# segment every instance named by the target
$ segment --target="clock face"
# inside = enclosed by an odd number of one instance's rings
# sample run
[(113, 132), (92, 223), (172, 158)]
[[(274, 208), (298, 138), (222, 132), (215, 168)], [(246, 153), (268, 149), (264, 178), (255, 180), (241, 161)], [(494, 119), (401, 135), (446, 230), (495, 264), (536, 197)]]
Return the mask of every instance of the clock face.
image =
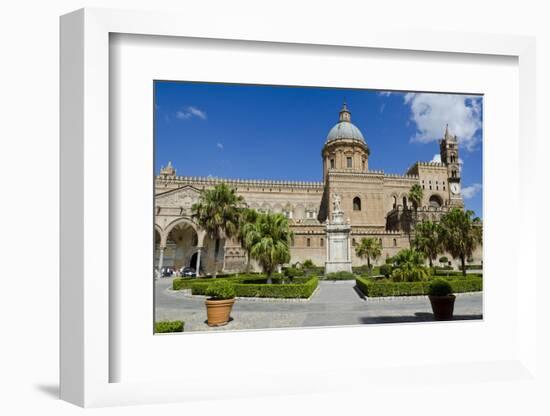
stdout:
[(450, 189), (453, 194), (458, 194), (460, 191), (460, 185), (457, 183), (453, 183), (452, 185), (451, 183)]

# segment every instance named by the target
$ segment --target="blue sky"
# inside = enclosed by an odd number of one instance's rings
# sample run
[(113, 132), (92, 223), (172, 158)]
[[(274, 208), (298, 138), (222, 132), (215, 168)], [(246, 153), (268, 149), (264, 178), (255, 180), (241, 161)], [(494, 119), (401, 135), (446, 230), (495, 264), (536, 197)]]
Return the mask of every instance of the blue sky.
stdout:
[(462, 185), (466, 206), (482, 218), (482, 97), (453, 94), (412, 93), (351, 89), (317, 88), (155, 81), (155, 173), (170, 160), (179, 175), (316, 181), (322, 180), (322, 162), (320, 153), (329, 130), (338, 120), (338, 113), (345, 98), (351, 112), (352, 122), (361, 130), (370, 149), (369, 168), (402, 175), (416, 161), (431, 161), (439, 152), (438, 140), (442, 137), (447, 122), (452, 133), (458, 135), (462, 165)]

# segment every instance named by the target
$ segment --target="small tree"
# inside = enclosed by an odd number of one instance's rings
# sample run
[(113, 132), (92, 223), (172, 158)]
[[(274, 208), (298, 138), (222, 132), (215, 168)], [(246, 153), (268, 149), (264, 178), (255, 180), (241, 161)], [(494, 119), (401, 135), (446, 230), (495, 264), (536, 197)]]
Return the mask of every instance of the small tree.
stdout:
[(286, 263), (290, 262), (290, 249), (289, 249), (292, 233), (289, 228), (288, 220), (284, 215), (280, 214), (260, 213), (257, 219), (249, 233), (247, 233), (247, 244), (250, 248), (250, 255), (259, 262), (267, 276), (267, 283), (272, 284), (272, 275), (277, 266)]
[(395, 263), (395, 267), (392, 272), (392, 279), (397, 282), (404, 281), (419, 281), (427, 279), (430, 274), (424, 264), (425, 259), (423, 254), (413, 249), (402, 249), (394, 257)]
[(424, 195), (422, 187), (418, 184), (414, 184), (410, 189), (409, 194), (409, 200), (412, 204), (415, 215), (415, 222), (416, 220), (417, 212), (418, 208), (422, 203), (423, 197)]
[(423, 221), (415, 226), (415, 236), (413, 242), (413, 247), (418, 251), (424, 254), (428, 259), (430, 268), (433, 267), (433, 261), (436, 259), (438, 254), (442, 251), (443, 246), (442, 241), (442, 234), (441, 227), (436, 223), (429, 221)]
[(472, 219), (474, 212), (469, 210), (465, 211), (458, 208), (454, 208), (448, 213), (442, 217), (441, 222), (443, 241), (444, 246), (446, 251), (450, 253), (455, 258), (460, 258), (463, 275), (466, 275), (466, 269), (465, 265), (466, 259), (471, 257), (478, 244), (482, 244), (482, 229), (481, 222), (478, 218)]
[(367, 265), (370, 273), (371, 269), (371, 265), (370, 261), (371, 259), (375, 260), (377, 258), (381, 255), (381, 247), (379, 241), (374, 238), (371, 237), (367, 238), (363, 238), (360, 243), (355, 249), (356, 255), (360, 258), (367, 258)]
[(304, 270), (308, 270), (314, 268), (315, 266), (315, 265), (311, 259), (307, 259), (303, 262), (302, 267)]
[(226, 238), (230, 238), (237, 234), (239, 227), (240, 210), (244, 203), (243, 198), (235, 193), (235, 190), (223, 182), (213, 188), (202, 192), (200, 196), (199, 201), (192, 206), (192, 218), (205, 230), (207, 235), (215, 241), (215, 254), (213, 275), (215, 279), (217, 275), (217, 261), (219, 253), (219, 240)]
[(246, 272), (250, 272), (250, 265), (251, 261), (249, 241), (246, 236), (254, 229), (254, 223), (256, 222), (258, 215), (257, 211), (249, 208), (245, 208), (240, 211), (239, 220), (239, 226), (237, 234), (237, 238), (243, 248), (247, 254), (247, 259)]

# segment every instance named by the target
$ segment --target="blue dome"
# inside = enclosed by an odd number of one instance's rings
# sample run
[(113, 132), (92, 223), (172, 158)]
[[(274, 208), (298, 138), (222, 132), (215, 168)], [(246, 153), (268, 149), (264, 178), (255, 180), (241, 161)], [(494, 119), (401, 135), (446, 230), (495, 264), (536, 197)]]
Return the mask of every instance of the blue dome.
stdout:
[(365, 141), (363, 136), (361, 132), (355, 125), (350, 122), (346, 121), (341, 121), (334, 126), (329, 132), (327, 138), (327, 142), (334, 140), (341, 139), (353, 139), (358, 140)]
[(334, 140), (343, 139), (359, 140), (364, 143), (365, 141), (363, 136), (361, 132), (355, 125), (351, 123), (351, 114), (347, 107), (345, 101), (339, 115), (339, 121), (329, 132), (326, 141), (327, 143)]

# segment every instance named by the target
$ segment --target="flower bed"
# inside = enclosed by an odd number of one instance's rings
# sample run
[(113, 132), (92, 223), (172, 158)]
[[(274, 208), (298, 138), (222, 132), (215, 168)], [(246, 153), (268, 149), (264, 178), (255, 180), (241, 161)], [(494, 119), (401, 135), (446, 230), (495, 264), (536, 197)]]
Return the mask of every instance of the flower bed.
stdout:
[[(412, 282), (394, 282), (385, 279), (374, 281), (371, 279), (363, 277), (357, 277), (356, 280), (357, 287), (362, 291), (365, 296), (370, 297), (404, 296), (427, 295), (430, 281)], [(475, 292), (482, 291), (483, 285), (482, 277), (478, 275), (477, 276), (455, 277), (447, 279), (451, 286), (453, 293)]]

